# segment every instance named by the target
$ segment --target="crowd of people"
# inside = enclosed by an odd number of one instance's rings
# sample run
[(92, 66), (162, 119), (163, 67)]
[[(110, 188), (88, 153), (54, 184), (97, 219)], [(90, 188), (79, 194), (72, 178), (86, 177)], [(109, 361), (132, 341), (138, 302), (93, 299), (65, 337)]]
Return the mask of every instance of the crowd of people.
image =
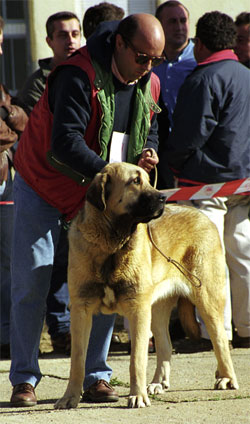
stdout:
[[(110, 160), (111, 147), (116, 141), (117, 132), (121, 136), (127, 162), (138, 164), (149, 173), (157, 165), (159, 172), (158, 188), (166, 188), (224, 182), (247, 178), (250, 174), (250, 124), (249, 120), (250, 100), (250, 13), (244, 12), (237, 16), (235, 22), (230, 16), (217, 11), (206, 13), (197, 20), (195, 39), (189, 37), (189, 12), (186, 6), (175, 0), (168, 0), (158, 7), (155, 15), (139, 13), (124, 18), (124, 9), (105, 2), (87, 9), (83, 19), (83, 31), (87, 44), (81, 48), (81, 22), (72, 12), (59, 12), (49, 17), (46, 24), (46, 41), (53, 53), (52, 57), (39, 60), (39, 69), (30, 76), (16, 97), (12, 99), (6, 87), (0, 84), (0, 129), (1, 315), (0, 341), (2, 358), (11, 356), (10, 380), (13, 387), (11, 406), (34, 406), (37, 402), (35, 389), (42, 377), (38, 362), (40, 338), (45, 318), (54, 350), (60, 352), (70, 352), (70, 316), (68, 306), (69, 298), (67, 284), (68, 226), (83, 204), (89, 182)], [(217, 225), (227, 262), (225, 326), (228, 337), (235, 347), (250, 348), (250, 201), (249, 192), (242, 195), (234, 195), (185, 202), (205, 213)], [(115, 321), (115, 315), (99, 315), (94, 317), (87, 355), (83, 401), (102, 402), (118, 401), (118, 395), (109, 382), (112, 374), (107, 359)], [(209, 338), (204, 323), (197, 312), (203, 340)], [(0, 16), (0, 54), (3, 41), (4, 22)]]

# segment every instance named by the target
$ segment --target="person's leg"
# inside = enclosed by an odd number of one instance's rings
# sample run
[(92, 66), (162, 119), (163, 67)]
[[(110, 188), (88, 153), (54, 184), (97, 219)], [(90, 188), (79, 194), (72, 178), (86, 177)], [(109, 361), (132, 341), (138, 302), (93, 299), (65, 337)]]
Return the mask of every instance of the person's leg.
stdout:
[[(222, 197), (220, 198), (216, 198), (200, 200), (180, 202), (182, 204), (193, 206), (197, 208), (202, 212), (216, 225), (221, 241), (222, 247), (225, 252), (224, 239), (224, 222), (225, 216), (227, 212), (226, 202), (227, 198)], [(224, 325), (228, 339), (228, 340), (232, 340), (232, 316), (231, 301), (230, 282), (228, 268), (226, 265), (226, 302), (224, 312)], [(204, 323), (197, 310), (197, 319), (200, 324), (201, 333), (201, 337), (205, 339), (210, 339)]]
[[(13, 204), (1, 204), (0, 207), (0, 344), (1, 346), (0, 357), (9, 357), (10, 329), (10, 309), (11, 303), (10, 299), (11, 283), (10, 265), (11, 245), (13, 222)], [(0, 202), (13, 201), (12, 186), (12, 180), (10, 172), (9, 173), (8, 181), (5, 183), (5, 188), (3, 192), (0, 196)]]
[(230, 276), (232, 296), (233, 323), (237, 330), (237, 333), (240, 338), (248, 338), (249, 348), (250, 346), (250, 205), (238, 205), (229, 209), (225, 222), (225, 244), (228, 264), (230, 272)]
[(107, 362), (107, 358), (114, 325), (116, 316), (116, 314), (108, 315), (100, 314), (93, 317), (93, 322), (92, 327), (87, 354), (85, 370), (85, 378), (83, 386), (85, 390), (88, 388), (98, 380), (104, 380), (109, 382), (112, 374), (112, 369), (108, 366)]
[(48, 294), (54, 256), (54, 251), (58, 242), (60, 231), (60, 212), (41, 199), (23, 180), (17, 173), (14, 182), (14, 220), (11, 270), (12, 274), (11, 291), (11, 333), (10, 337), (11, 345), (11, 360), (10, 380), (13, 386), (23, 383), (29, 383), (34, 387), (39, 383), (41, 376), (38, 361), (39, 344), (46, 308), (46, 299)]
[(48, 328), (48, 332), (51, 336), (52, 342), (60, 339), (69, 334), (70, 330), (70, 312), (68, 307), (69, 303), (69, 296), (67, 280), (68, 252), (68, 237), (67, 230), (62, 227), (61, 229), (59, 241), (55, 255), (52, 273), (50, 289), (47, 299), (47, 304), (46, 321)]

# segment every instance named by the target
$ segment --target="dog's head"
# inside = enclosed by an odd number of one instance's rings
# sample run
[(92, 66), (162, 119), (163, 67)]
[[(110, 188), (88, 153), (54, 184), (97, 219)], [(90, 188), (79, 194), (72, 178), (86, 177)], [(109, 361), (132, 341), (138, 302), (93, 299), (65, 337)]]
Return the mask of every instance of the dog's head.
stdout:
[(118, 218), (120, 222), (123, 219), (132, 224), (149, 222), (151, 220), (159, 217), (163, 212), (166, 197), (160, 192), (152, 187), (149, 182), (148, 173), (138, 166), (122, 162), (124, 163), (114, 163), (106, 165), (104, 169), (96, 175), (87, 192), (86, 200), (99, 210), (111, 218), (114, 223)]

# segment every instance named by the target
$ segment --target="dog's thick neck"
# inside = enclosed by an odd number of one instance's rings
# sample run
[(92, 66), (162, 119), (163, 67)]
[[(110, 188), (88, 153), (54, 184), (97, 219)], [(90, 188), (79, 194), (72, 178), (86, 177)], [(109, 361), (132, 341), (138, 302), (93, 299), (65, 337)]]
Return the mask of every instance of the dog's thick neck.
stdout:
[[(112, 217), (106, 212), (101, 211), (86, 201), (84, 208), (78, 216), (77, 219), (77, 225), (83, 236), (88, 242), (88, 243), (98, 245), (99, 249), (107, 254), (112, 254), (121, 249), (128, 243), (138, 224), (131, 224), (131, 217), (125, 215), (117, 217), (113, 216)], [(102, 222), (102, 226), (95, 224), (98, 222)]]

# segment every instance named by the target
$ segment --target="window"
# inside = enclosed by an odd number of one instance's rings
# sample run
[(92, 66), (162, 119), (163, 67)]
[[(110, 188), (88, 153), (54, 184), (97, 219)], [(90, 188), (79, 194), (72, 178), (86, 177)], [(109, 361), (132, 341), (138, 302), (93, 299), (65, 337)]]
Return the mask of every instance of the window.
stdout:
[[(1, 6), (3, 10), (1, 10), (1, 14), (4, 18), (5, 19), (24, 19), (24, 1), (20, 0), (7, 0), (5, 1), (1, 1)], [(4, 13), (4, 17), (3, 15)]]

